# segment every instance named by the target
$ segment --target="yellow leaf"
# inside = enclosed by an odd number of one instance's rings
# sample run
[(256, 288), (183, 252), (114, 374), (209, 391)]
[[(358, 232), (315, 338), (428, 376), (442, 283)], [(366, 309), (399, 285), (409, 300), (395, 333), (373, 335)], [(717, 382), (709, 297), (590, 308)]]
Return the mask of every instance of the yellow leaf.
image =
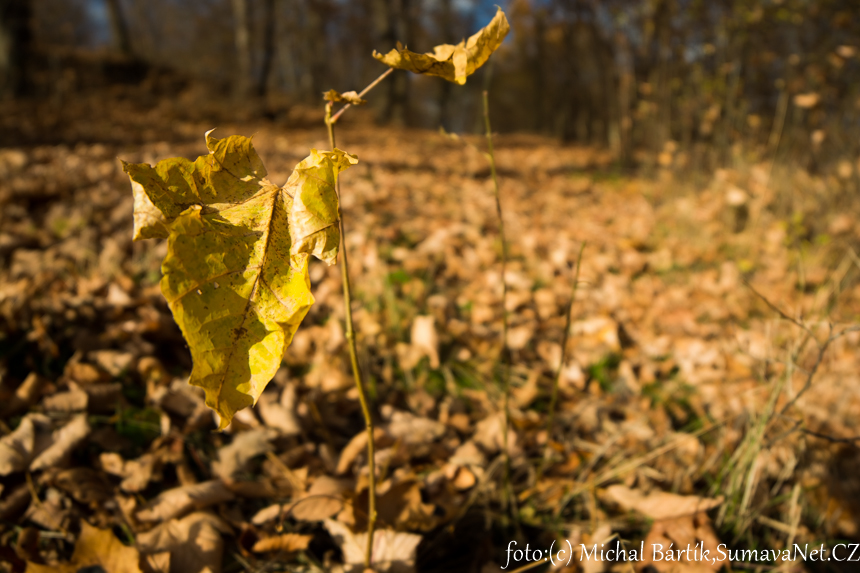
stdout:
[(162, 265), (161, 289), (190, 348), (194, 367), (189, 382), (204, 389), (208, 406), (219, 413), (221, 429), (228, 425), (236, 411), (254, 404), (277, 370), (287, 346), (313, 302), (308, 274), (308, 254), (313, 254), (330, 264), (335, 261), (339, 244), (338, 207), (335, 185), (338, 172), (358, 162), (355, 157), (336, 149), (327, 153), (311, 150), (311, 155), (298, 164), (284, 188), (265, 180), (266, 170), (248, 138), (236, 135), (220, 140), (205, 134), (210, 153), (192, 162), (179, 157), (162, 161), (153, 167), (146, 164), (122, 164), (131, 179), (135, 198), (134, 239), (168, 237), (168, 253)]
[(398, 46), (384, 55), (375, 51), (372, 56), (390, 67), (407, 70), (416, 73), (441, 77), (449, 81), (462, 85), (466, 83), (466, 78), (486, 62), (490, 56), (501, 44), (510, 29), (509, 24), (502, 9), (498, 9), (497, 13), (488, 25), (472, 36), (456, 45), (443, 44), (435, 47), (432, 53), (419, 54)]
[(103, 530), (92, 526), (85, 521), (81, 521), (81, 534), (76, 543), (70, 562), (50, 566), (35, 564), (28, 561), (26, 573), (75, 573), (81, 570), (99, 567), (104, 571), (110, 573), (140, 573), (139, 562), (139, 552), (133, 547), (125, 546), (116, 538), (110, 530)]
[(294, 552), (306, 549), (312, 539), (311, 535), (289, 533), (276, 536), (263, 538), (257, 541), (252, 548), (252, 552), (261, 553), (278, 551), (289, 552)]

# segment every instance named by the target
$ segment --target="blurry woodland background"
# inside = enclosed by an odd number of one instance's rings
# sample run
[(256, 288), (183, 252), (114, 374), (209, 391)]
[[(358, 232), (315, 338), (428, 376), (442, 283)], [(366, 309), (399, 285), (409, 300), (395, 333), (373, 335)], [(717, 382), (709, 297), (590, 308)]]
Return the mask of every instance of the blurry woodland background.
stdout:
[[(338, 122), (338, 144), (361, 161), (341, 177), (360, 354), (378, 422), (381, 528), (380, 570), (497, 571), (511, 539), (545, 549), (554, 541), (685, 544), (762, 550), (860, 539), (860, 332), (860, 107), (860, 6), (853, 0), (512, 0), (503, 3), (512, 31), (500, 50), (464, 86), (396, 71)], [(362, 423), (344, 346), (339, 270), (314, 263), (310, 272), (316, 301), (264, 398), (220, 434), (195, 389), (186, 386), (191, 360), (158, 287), (165, 244), (131, 243), (133, 195), (116, 157), (136, 163), (204, 154), (203, 133), (251, 135), (273, 182), (282, 183), (311, 147), (328, 148), (320, 97), (325, 90), (359, 90), (386, 69), (370, 55), (401, 42), (419, 53), (469, 36), (493, 17), (495, 3), (471, 0), (0, 0), (0, 571), (76, 570), (97, 564), (107, 571), (349, 571), (359, 565), (367, 492)], [(484, 148), (481, 91), (489, 91), (511, 261), (501, 277), (499, 229)], [(501, 313), (509, 315), (511, 499), (507, 492), (503, 449)], [(731, 570), (852, 571), (851, 564), (779, 561), (744, 555)], [(630, 571), (624, 563), (573, 560), (564, 571)], [(650, 563), (660, 571), (718, 571), (723, 564)], [(553, 426), (546, 428), (557, 372), (560, 391)], [(572, 305), (575, 260), (585, 241), (580, 280)], [(567, 349), (561, 347), (568, 309), (573, 308)]]

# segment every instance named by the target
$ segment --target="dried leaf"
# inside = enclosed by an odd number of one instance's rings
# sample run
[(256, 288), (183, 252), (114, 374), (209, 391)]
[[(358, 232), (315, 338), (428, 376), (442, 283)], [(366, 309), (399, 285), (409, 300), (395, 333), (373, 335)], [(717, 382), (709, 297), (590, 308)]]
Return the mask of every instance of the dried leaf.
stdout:
[(445, 426), (438, 421), (423, 417), (417, 416), (408, 412), (400, 411), (395, 411), (391, 413), (389, 424), (387, 428), (388, 433), (395, 439), (406, 445), (415, 446), (428, 444), (441, 437), (445, 432)]
[(28, 409), (38, 398), (42, 388), (47, 380), (35, 372), (31, 372), (15, 391), (8, 402), (0, 406), (0, 413), (5, 418)]
[(101, 473), (93, 469), (84, 467), (77, 467), (61, 471), (54, 478), (54, 484), (60, 489), (64, 491), (77, 501), (85, 504), (100, 503), (112, 497), (112, 493), (110, 485)]
[(260, 539), (252, 547), (253, 552), (261, 553), (278, 551), (287, 552), (294, 552), (306, 549), (314, 536), (309, 535), (290, 533), (281, 535)]
[[(668, 519), (658, 520), (654, 522), (644, 541), (646, 547), (682, 548), (699, 546), (699, 559), (682, 551), (674, 563), (664, 560), (654, 561), (654, 557), (660, 556), (652, 551), (645, 551), (643, 566), (650, 565), (656, 570), (662, 573), (707, 573), (722, 570), (725, 563), (718, 549), (720, 542), (705, 513), (694, 514)], [(702, 552), (707, 551), (714, 559), (701, 559)]]
[[(377, 491), (377, 527), (384, 528), (389, 527), (399, 531), (404, 530), (418, 530), (427, 531), (438, 525), (438, 517), (434, 515), (435, 508), (432, 504), (424, 503), (420, 484), (412, 476), (401, 479), (392, 478), (379, 485)], [(339, 521), (349, 523), (353, 530), (365, 530), (367, 526), (366, 513), (359, 508), (367, 507), (368, 487), (363, 487), (347, 510), (338, 516)]]
[(255, 525), (261, 525), (279, 518), (283, 510), (283, 506), (280, 504), (273, 504), (259, 511), (252, 517), (251, 522)]
[(271, 440), (278, 436), (274, 430), (267, 428), (258, 428), (237, 434), (231, 443), (219, 449), (218, 454), (219, 460), (213, 463), (213, 473), (227, 482), (233, 481), (253, 457), (272, 451)]
[[(396, 531), (389, 529), (375, 531), (372, 552), (372, 560), (375, 572), (408, 573), (415, 570), (415, 562), (416, 550), (422, 538), (420, 535)], [(345, 563), (350, 568), (361, 567), (364, 562), (364, 556), (367, 543), (367, 533), (354, 533), (345, 525), (333, 520), (326, 520), (324, 525), (341, 549)]]
[(123, 460), (119, 454), (105, 452), (100, 455), (100, 462), (103, 469), (110, 474), (124, 478), (120, 485), (121, 490), (128, 492), (138, 492), (144, 490), (152, 479), (157, 460), (154, 454), (148, 453), (135, 460)]
[(145, 507), (137, 513), (137, 518), (141, 521), (160, 521), (175, 518), (192, 509), (201, 509), (210, 505), (233, 499), (234, 495), (221, 480), (211, 480), (206, 482), (175, 488), (162, 492)]
[[(489, 416), (477, 423), (473, 437), (473, 441), (489, 454), (493, 454), (500, 451), (504, 445), (504, 437), (503, 430), (505, 426), (505, 419), (502, 413)], [(522, 451), (517, 442), (517, 434), (512, 428), (508, 428), (508, 448), (510, 455), (514, 456), (519, 455)]]
[(90, 433), (90, 428), (85, 415), (81, 414), (75, 417), (67, 424), (53, 433), (51, 444), (34, 459), (30, 465), (30, 471), (39, 471), (56, 465), (73, 451)]
[[(368, 435), (366, 431), (361, 431), (351, 439), (341, 452), (337, 465), (335, 473), (339, 475), (346, 474), (360, 453), (366, 449), (367, 445), (367, 437)], [(374, 428), (374, 440), (376, 447), (380, 447), (387, 435), (383, 429), (379, 428)]]
[(168, 253), (162, 265), (162, 291), (192, 353), (193, 369), (189, 382), (206, 390), (206, 404), (219, 413), (221, 430), (229, 424), (235, 412), (254, 403), (277, 370), (294, 333), (313, 302), (308, 277), (308, 254), (312, 254), (331, 264), (335, 260), (339, 243), (338, 206), (335, 184), (337, 174), (358, 160), (339, 150), (324, 152), (311, 151), (311, 155), (298, 164), (283, 189), (265, 179), (266, 171), (249, 138), (238, 136), (218, 139), (206, 134), (206, 143), (211, 153), (192, 162), (182, 158), (167, 159), (155, 165), (122, 163), (132, 182), (135, 201), (134, 239), (168, 238)]
[(26, 573), (76, 573), (82, 570), (91, 568), (113, 573), (140, 573), (138, 552), (136, 548), (124, 545), (115, 537), (111, 530), (99, 529), (90, 525), (85, 521), (81, 521), (81, 534), (76, 543), (71, 559), (68, 563), (50, 565), (50, 566), (35, 564), (31, 562), (27, 565)]
[(351, 487), (351, 481), (335, 479), (327, 476), (320, 476), (314, 482), (307, 493), (291, 504), (284, 506), (284, 513), (289, 515), (301, 521), (321, 521), (334, 515), (343, 508), (343, 493)]
[(646, 495), (621, 485), (612, 485), (606, 489), (604, 496), (607, 501), (617, 504), (627, 511), (633, 510), (651, 519), (667, 519), (706, 511), (718, 506), (723, 502), (723, 498), (704, 498), (696, 496), (684, 496), (661, 491), (656, 491)]
[(33, 452), (35, 436), (35, 429), (32, 421), (29, 416), (22, 419), (16, 430), (0, 439), (0, 477), (26, 469)]
[(489, 24), (468, 39), (456, 45), (443, 44), (435, 47), (432, 53), (419, 54), (400, 47), (393, 49), (384, 55), (374, 51), (372, 56), (390, 67), (407, 70), (415, 73), (441, 77), (449, 81), (462, 85), (466, 83), (466, 78), (473, 73), (487, 61), (490, 56), (501, 44), (510, 29), (509, 24), (502, 9), (498, 9), (496, 14)]
[(137, 534), (137, 541), (142, 553), (149, 555), (158, 555), (169, 551), (170, 570), (192, 573), (217, 573), (221, 571), (223, 544), (220, 533), (231, 533), (230, 527), (220, 518), (212, 514), (204, 512), (195, 512), (181, 519), (173, 519), (160, 525), (149, 531)]
[(366, 104), (368, 102), (363, 99), (354, 91), (352, 91), (341, 93), (333, 89), (332, 89), (324, 94), (323, 99), (334, 103), (342, 102), (357, 106)]
[(420, 315), (415, 317), (411, 329), (411, 344), (419, 357), (427, 356), (429, 360), (429, 364), (432, 369), (438, 369), (440, 364), (439, 355), (439, 343), (433, 316)]
[(87, 393), (80, 389), (76, 388), (69, 391), (57, 393), (46, 397), (43, 401), (44, 408), (48, 411), (69, 412), (86, 410), (89, 399)]
[(275, 393), (263, 393), (257, 403), (256, 408), (266, 425), (277, 430), (284, 436), (291, 436), (298, 435), (301, 431), (301, 427), (295, 412), (296, 390), (295, 385), (289, 383), (283, 390), (279, 401), (275, 400)]

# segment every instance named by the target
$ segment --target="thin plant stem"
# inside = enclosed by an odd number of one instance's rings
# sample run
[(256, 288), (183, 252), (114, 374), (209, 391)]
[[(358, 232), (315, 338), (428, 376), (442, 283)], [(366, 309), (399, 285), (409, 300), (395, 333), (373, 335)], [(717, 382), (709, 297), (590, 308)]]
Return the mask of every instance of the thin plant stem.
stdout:
[(489, 160), (493, 184), (502, 250), (501, 276), (502, 280), (502, 345), (501, 354), (503, 370), (502, 378), (504, 397), (504, 417), (503, 442), (505, 467), (504, 480), (506, 493), (511, 503), (516, 503), (511, 487), (511, 467), (508, 443), (508, 431), (510, 427), (510, 360), (508, 344), (508, 324), (506, 303), (507, 297), (506, 271), (508, 256), (508, 248), (500, 199), (499, 185), (494, 155), (492, 132), (489, 115), (488, 90), (483, 90), (483, 102), (484, 120), (488, 151), (487, 156)]
[[(366, 87), (358, 94), (358, 97), (362, 97), (365, 95), (394, 71), (394, 68), (389, 68)], [(337, 121), (344, 112), (352, 106), (352, 104), (348, 103), (330, 118), (330, 122), (333, 126)]]
[(586, 244), (584, 241), (581, 246), (577, 259), (571, 296), (567, 310), (565, 325), (562, 338), (561, 347), (561, 355), (560, 360), (553, 383), (546, 428), (547, 438), (547, 442), (544, 456), (538, 470), (536, 480), (540, 479), (550, 454), (552, 431), (554, 426), (558, 394), (558, 390), (566, 358), (566, 350), (572, 318), (571, 317), (579, 282), (579, 278), (582, 256)]
[[(359, 400), (365, 422), (367, 435), (367, 449), (369, 478), (368, 485), (368, 535), (365, 553), (365, 569), (371, 568), (375, 522), (377, 517), (376, 506), (375, 446), (374, 435), (374, 425), (367, 398), (364, 389), (360, 366), (358, 360), (351, 306), (351, 296), (347, 252), (345, 228), (340, 198), (339, 178), (336, 182), (336, 190), (338, 197), (339, 228), (341, 237), (340, 252), (342, 256), (341, 269), (345, 313), (346, 337), (355, 385), (358, 392)], [(332, 103), (328, 102), (325, 108), (325, 119), (332, 151), (336, 146), (335, 141), (334, 122), (331, 113)]]

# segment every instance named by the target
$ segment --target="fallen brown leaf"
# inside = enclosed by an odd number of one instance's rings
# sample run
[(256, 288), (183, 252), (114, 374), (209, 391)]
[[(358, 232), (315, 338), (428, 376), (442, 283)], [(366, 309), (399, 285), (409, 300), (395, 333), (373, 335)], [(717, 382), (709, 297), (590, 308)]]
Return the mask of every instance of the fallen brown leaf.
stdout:
[(100, 455), (100, 462), (103, 469), (110, 474), (124, 478), (120, 485), (121, 490), (128, 492), (139, 492), (146, 488), (152, 479), (158, 460), (154, 454), (148, 453), (135, 460), (123, 460), (119, 453), (105, 452)]
[(306, 549), (314, 536), (308, 535), (291, 533), (281, 535), (263, 538), (257, 541), (252, 548), (252, 552), (262, 553), (278, 551), (285, 552), (294, 552)]
[(211, 505), (233, 499), (234, 495), (221, 480), (211, 480), (196, 484), (175, 488), (162, 492), (145, 507), (137, 512), (137, 518), (141, 521), (162, 521), (177, 517), (193, 509), (201, 509)]
[[(372, 552), (372, 559), (374, 570), (383, 573), (412, 573), (415, 569), (415, 562), (416, 550), (422, 538), (420, 535), (396, 531), (389, 529), (375, 531)], [(367, 533), (354, 533), (345, 525), (333, 520), (328, 519), (323, 523), (329, 533), (340, 547), (342, 552), (347, 571), (362, 571), (367, 540)]]
[(283, 435), (288, 436), (298, 435), (301, 431), (301, 426), (295, 413), (296, 389), (295, 384), (287, 384), (283, 390), (279, 400), (275, 400), (275, 392), (264, 392), (260, 397), (256, 405), (257, 410), (266, 425), (275, 429)]
[(52, 438), (52, 443), (33, 460), (30, 465), (30, 471), (37, 471), (56, 466), (74, 450), (90, 433), (90, 427), (84, 414), (76, 416), (64, 426), (53, 433)]
[(86, 504), (102, 502), (112, 497), (113, 493), (110, 485), (102, 474), (90, 468), (76, 467), (60, 471), (53, 479), (53, 483), (60, 489), (67, 493), (78, 502)]
[(35, 434), (35, 429), (31, 417), (24, 417), (14, 431), (0, 439), (0, 477), (11, 473), (24, 470), (27, 466), (33, 453)]
[(352, 484), (350, 480), (332, 478), (327, 476), (320, 476), (313, 483), (307, 493), (292, 503), (284, 506), (283, 513), (301, 521), (321, 521), (334, 515), (343, 508), (343, 493), (351, 489)]
[(705, 512), (693, 515), (686, 515), (674, 518), (657, 520), (653, 524), (644, 541), (645, 546), (652, 548), (661, 544), (666, 551), (671, 547), (679, 549), (699, 546), (699, 556), (703, 551), (707, 551), (715, 561), (688, 559), (686, 553), (681, 553), (681, 558), (674, 563), (665, 559), (654, 561), (654, 551), (645, 551), (645, 559), (641, 564), (641, 569), (650, 566), (662, 573), (708, 573), (721, 570), (725, 563), (720, 558), (718, 547), (720, 543)]
[(231, 443), (219, 449), (218, 454), (218, 461), (213, 463), (213, 473), (227, 482), (235, 480), (252, 458), (272, 450), (271, 440), (277, 437), (277, 432), (270, 428), (259, 428), (242, 432), (235, 435)]
[(27, 573), (77, 573), (83, 569), (98, 567), (102, 570), (109, 573), (141, 573), (139, 566), (139, 554), (136, 548), (123, 545), (113, 534), (110, 530), (99, 529), (90, 525), (85, 521), (81, 521), (81, 532), (75, 545), (75, 549), (69, 562), (50, 565), (42, 565), (29, 562), (26, 569)]
[[(220, 518), (208, 512), (194, 512), (180, 519), (172, 519), (155, 527), (153, 530), (137, 534), (137, 541), (142, 553), (159, 561), (168, 562), (170, 571), (186, 573), (220, 573), (222, 565), (223, 541), (220, 535), (232, 533), (229, 525)], [(169, 553), (169, 559), (164, 556), (164, 552)]]
[(723, 502), (722, 498), (704, 498), (696, 496), (685, 496), (659, 491), (652, 492), (646, 495), (621, 485), (614, 485), (607, 487), (604, 493), (605, 500), (620, 506), (626, 511), (636, 511), (653, 520), (666, 519), (703, 512), (718, 506)]

